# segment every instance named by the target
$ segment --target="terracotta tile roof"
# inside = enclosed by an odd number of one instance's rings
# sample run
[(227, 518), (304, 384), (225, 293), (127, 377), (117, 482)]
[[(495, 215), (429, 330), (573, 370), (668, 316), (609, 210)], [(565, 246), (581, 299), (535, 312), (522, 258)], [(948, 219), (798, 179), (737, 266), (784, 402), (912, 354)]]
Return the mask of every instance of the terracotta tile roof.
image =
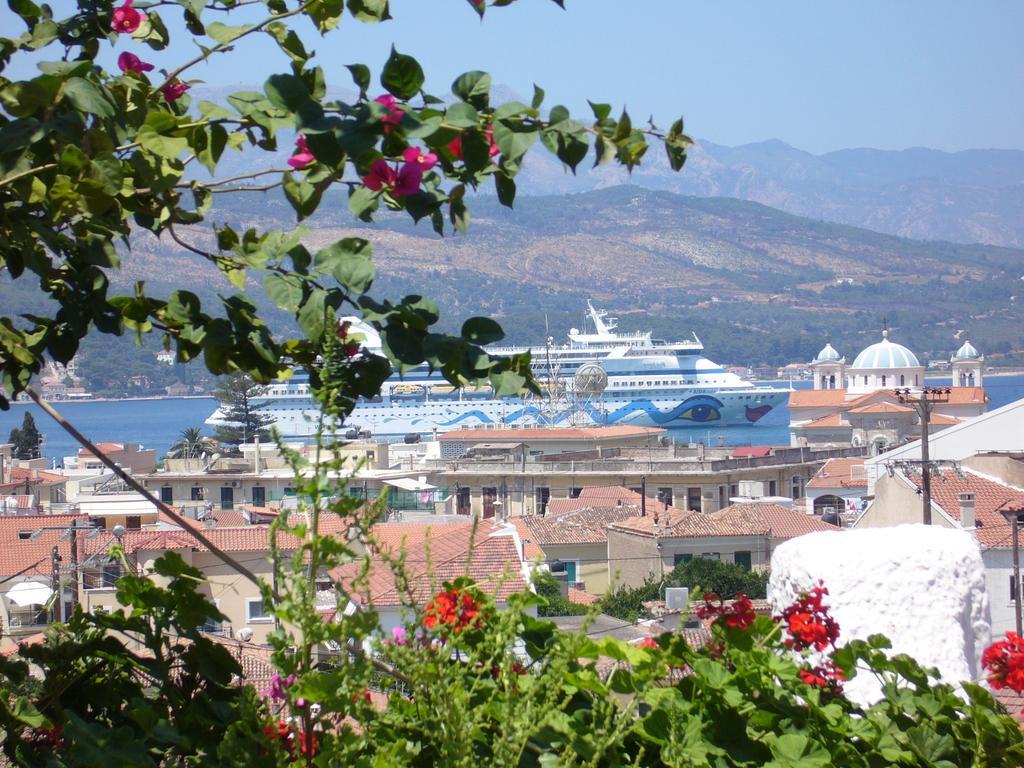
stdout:
[(529, 562), (535, 561), (539, 559), (543, 560), (545, 556), (543, 550), (536, 541), (533, 533), (530, 529), (524, 517), (513, 517), (508, 520), (516, 529), (523, 546), (523, 559)]
[(802, 426), (803, 429), (830, 429), (846, 427), (851, 427), (848, 423), (843, 422), (843, 413), (835, 413), (820, 418)]
[(998, 690), (994, 690), (993, 694), (997, 701), (1006, 709), (1007, 713), (1019, 721), (1024, 725), (1024, 694), (1017, 693), (1008, 688)]
[(446, 432), (437, 438), (442, 441), (483, 441), (492, 443), (555, 440), (594, 440), (624, 437), (658, 436), (666, 432), (664, 428), (618, 425), (614, 426), (554, 428), (502, 429), (498, 430), (482, 429), (463, 429)]
[(636, 505), (615, 506), (590, 506), (552, 516), (540, 516), (534, 515), (523, 518), (536, 541), (541, 545), (592, 544), (607, 543), (607, 527), (612, 523), (638, 516), (641, 508)]
[[(819, 518), (775, 504), (760, 502), (730, 505), (717, 512), (708, 514), (693, 512), (661, 516), (658, 521), (660, 538), (692, 538), (746, 536), (770, 536), (774, 538), (790, 538), (815, 531), (840, 530), (835, 526), (822, 522)], [(610, 528), (653, 537), (655, 521), (652, 515), (637, 517), (611, 524)]]
[(932, 413), (929, 417), (929, 423), (935, 425), (953, 425), (961, 423), (961, 419), (943, 414), (937, 413)]
[(913, 413), (914, 409), (910, 407), (888, 402), (879, 402), (849, 409), (850, 413), (864, 414), (873, 413), (893, 414), (896, 413)]
[[(481, 588), (499, 601), (506, 600), (511, 594), (524, 590), (527, 585), (521, 571), (522, 561), (512, 536), (502, 534), (503, 526), (486, 523), (478, 525), (470, 559), (470, 545), (474, 530), (471, 523), (456, 522), (436, 525), (419, 523), (393, 523), (374, 526), (372, 533), (381, 550), (394, 556), (404, 551), (406, 572), (412, 599), (419, 605), (425, 605), (444, 582), (466, 575), (474, 579)], [(363, 602), (377, 607), (402, 606), (403, 600), (392, 571), (383, 559), (374, 559), (365, 580), (359, 578), (360, 562), (353, 562), (336, 570), (332, 576), (346, 583)]]
[(863, 458), (832, 458), (827, 461), (807, 483), (807, 487), (816, 488), (846, 488), (867, 487), (867, 482)]
[(757, 458), (770, 456), (774, 446), (739, 446), (734, 449), (731, 455), (732, 458), (745, 458), (750, 457)]
[(980, 404), (987, 403), (989, 400), (983, 387), (950, 387), (949, 403), (954, 404)]
[(789, 409), (800, 408), (812, 408), (828, 406), (842, 407), (846, 401), (846, 389), (830, 389), (828, 390), (797, 390), (790, 393), (788, 403)]
[(26, 467), (13, 467), (11, 470), (11, 481), (15, 482), (19, 481), (24, 482), (27, 478), (34, 484), (58, 484), (67, 482), (67, 478), (63, 475), (42, 470), (34, 469)]
[(547, 506), (546, 516), (553, 516), (597, 505), (608, 506), (623, 504), (641, 505), (643, 499), (639, 493), (620, 486), (593, 486), (582, 488), (579, 497), (566, 499), (550, 499)]
[[(1015, 508), (1024, 509), (1024, 491), (966, 470), (962, 476), (952, 469), (945, 469), (934, 475), (931, 480), (932, 501), (953, 520), (960, 521), (960, 507), (959, 494), (969, 492), (975, 495), (976, 536), (979, 542), (984, 548), (1010, 548), (1010, 526), (999, 512)], [(921, 475), (909, 472), (906, 476), (915, 487), (922, 488)]]
[(62, 530), (44, 530), (34, 539), (24, 538), (40, 528), (68, 528), (75, 520), (83, 529), (89, 525), (87, 515), (24, 515), (0, 516), (0, 576), (11, 576), (27, 569), (32, 573), (50, 573), (50, 559), (53, 546), (57, 546), (60, 554), (67, 560), (70, 556), (70, 545), (68, 540), (61, 540)]
[(39, 645), (45, 641), (46, 637), (44, 632), (39, 632), (22, 637), (4, 649), (0, 650), (0, 656), (7, 657), (16, 655), (22, 647), (27, 646)]
[(591, 605), (599, 601), (600, 597), (574, 587), (569, 586), (567, 592), (567, 599), (572, 603), (584, 605)]

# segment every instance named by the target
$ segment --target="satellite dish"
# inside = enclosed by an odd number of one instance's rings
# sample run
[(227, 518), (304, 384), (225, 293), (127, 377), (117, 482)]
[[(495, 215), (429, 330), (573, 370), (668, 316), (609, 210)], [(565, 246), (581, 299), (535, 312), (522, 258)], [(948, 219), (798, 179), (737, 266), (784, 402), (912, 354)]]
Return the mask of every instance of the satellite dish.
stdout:
[(588, 395), (598, 395), (604, 392), (608, 384), (608, 377), (607, 373), (599, 363), (587, 363), (579, 367), (574, 377), (574, 384), (577, 392)]
[(248, 627), (244, 627), (237, 631), (237, 636), (240, 641), (244, 642), (248, 642), (252, 639), (253, 635), (253, 630)]

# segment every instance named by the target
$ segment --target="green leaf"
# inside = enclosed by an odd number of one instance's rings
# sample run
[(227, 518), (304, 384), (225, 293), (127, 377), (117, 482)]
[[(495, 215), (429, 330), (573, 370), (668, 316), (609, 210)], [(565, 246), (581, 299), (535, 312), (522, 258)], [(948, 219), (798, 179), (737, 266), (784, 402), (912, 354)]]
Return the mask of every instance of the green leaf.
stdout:
[(479, 126), (480, 120), (477, 110), (469, 104), (464, 102), (457, 102), (449, 107), (445, 115), (444, 122), (452, 127), (461, 128), (475, 128)]
[(390, 56), (381, 73), (381, 84), (390, 93), (400, 99), (405, 100), (410, 99), (418, 93), (422, 87), (425, 77), (421, 67), (415, 58), (398, 53), (396, 49), (392, 47)]
[(170, 159), (176, 159), (189, 148), (187, 139), (183, 137), (174, 137), (163, 134), (177, 128), (177, 122), (174, 116), (164, 112), (151, 112), (135, 138), (143, 148), (160, 156)]
[(325, 305), (326, 293), (319, 289), (314, 289), (299, 310), (297, 318), (301, 329), (311, 341), (318, 342), (323, 335), (325, 324)]
[(227, 25), (220, 22), (214, 22), (206, 25), (206, 34), (219, 43), (224, 44), (229, 43), (253, 27), (251, 24), (246, 24), (234, 26)]
[(366, 65), (357, 63), (345, 66), (350, 72), (353, 80), (360, 92), (360, 97), (364, 98), (369, 88), (371, 81), (371, 76), (369, 68)]
[(500, 203), (512, 209), (516, 193), (516, 186), (514, 180), (504, 173), (496, 173), (494, 176), (496, 191)]
[(79, 110), (105, 118), (111, 118), (115, 115), (113, 106), (98, 87), (90, 81), (80, 77), (72, 77), (65, 82), (64, 89), (64, 94), (73, 105)]
[(314, 263), (320, 271), (329, 273), (343, 286), (351, 292), (359, 294), (365, 293), (370, 287), (375, 276), (375, 270), (372, 260), (372, 247), (369, 241), (359, 238), (352, 237), (342, 239), (319, 251), (314, 256)]
[(500, 325), (492, 319), (485, 317), (471, 317), (464, 322), (461, 332), (462, 337), (478, 345), (485, 345), (494, 343), (503, 339), (505, 335)]
[(473, 105), (478, 109), (483, 109), (487, 107), (489, 100), (489, 94), (491, 87), (491, 77), (488, 73), (480, 71), (470, 71), (459, 76), (453, 83), (451, 89), (454, 94), (463, 101)]
[(303, 292), (301, 283), (294, 277), (275, 274), (268, 274), (264, 280), (264, 287), (267, 295), (275, 305), (284, 310), (295, 313), (301, 303)]
[(536, 141), (539, 131), (536, 127), (526, 125), (519, 119), (507, 119), (495, 120), (493, 127), (494, 138), (504, 158), (510, 161), (515, 161), (520, 159)]
[(359, 219), (365, 221), (371, 221), (373, 212), (377, 210), (379, 204), (377, 193), (363, 186), (359, 186), (349, 195), (348, 206), (350, 211)]
[(285, 173), (282, 188), (288, 201), (296, 211), (298, 220), (301, 221), (311, 215), (317, 208), (322, 198), (322, 189), (303, 178), (296, 179), (291, 173)]
[(388, 0), (347, 0), (347, 6), (352, 16), (361, 21), (371, 23), (379, 22), (390, 19)]
[(269, 100), (274, 106), (292, 113), (298, 112), (312, 101), (310, 93), (304, 81), (300, 77), (293, 75), (279, 75), (272, 75), (265, 83), (264, 90)]
[(539, 109), (545, 96), (545, 91), (534, 83), (534, 93), (531, 105), (533, 109)]

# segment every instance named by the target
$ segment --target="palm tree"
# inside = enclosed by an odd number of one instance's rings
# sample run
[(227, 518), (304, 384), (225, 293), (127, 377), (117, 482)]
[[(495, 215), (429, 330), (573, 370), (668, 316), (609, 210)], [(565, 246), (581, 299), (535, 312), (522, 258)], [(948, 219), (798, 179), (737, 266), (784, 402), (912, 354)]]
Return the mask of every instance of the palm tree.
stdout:
[(172, 446), (168, 455), (172, 457), (189, 459), (201, 456), (203, 452), (215, 450), (216, 442), (210, 437), (202, 435), (201, 428), (197, 427), (191, 427), (183, 430), (180, 434), (180, 439)]

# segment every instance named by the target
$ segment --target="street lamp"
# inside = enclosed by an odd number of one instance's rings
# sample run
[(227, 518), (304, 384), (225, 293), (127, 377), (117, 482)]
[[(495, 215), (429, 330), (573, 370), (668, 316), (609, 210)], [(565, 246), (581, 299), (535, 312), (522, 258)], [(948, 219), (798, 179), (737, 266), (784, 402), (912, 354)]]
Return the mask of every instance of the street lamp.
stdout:
[(934, 403), (948, 403), (951, 389), (947, 387), (923, 387), (918, 395), (914, 395), (909, 388), (895, 389), (894, 394), (899, 403), (914, 407), (920, 417), (921, 433), (921, 456), (923, 523), (929, 526), (932, 522), (931, 509), (931, 485), (929, 467), (930, 462), (929, 449), (929, 417)]
[(1024, 509), (1018, 507), (999, 511), (1011, 526), (1012, 552), (1013, 590), (1016, 630), (1018, 635), (1022, 635), (1022, 604), (1020, 574), (1019, 545), (1019, 525), (1024, 515)]

